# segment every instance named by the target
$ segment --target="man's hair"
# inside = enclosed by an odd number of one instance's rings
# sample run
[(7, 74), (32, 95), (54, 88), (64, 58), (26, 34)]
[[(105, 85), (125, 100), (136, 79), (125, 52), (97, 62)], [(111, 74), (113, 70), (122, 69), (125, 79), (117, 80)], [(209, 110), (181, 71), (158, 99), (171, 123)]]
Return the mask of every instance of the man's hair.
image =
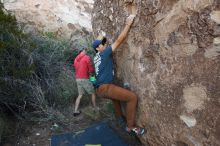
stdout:
[(92, 45), (92, 46), (96, 53), (98, 52), (96, 49), (100, 44), (105, 45), (107, 41), (106, 37), (104, 37), (100, 40), (95, 40)]
[(102, 40), (102, 45), (105, 45), (107, 41), (107, 38), (105, 36)]

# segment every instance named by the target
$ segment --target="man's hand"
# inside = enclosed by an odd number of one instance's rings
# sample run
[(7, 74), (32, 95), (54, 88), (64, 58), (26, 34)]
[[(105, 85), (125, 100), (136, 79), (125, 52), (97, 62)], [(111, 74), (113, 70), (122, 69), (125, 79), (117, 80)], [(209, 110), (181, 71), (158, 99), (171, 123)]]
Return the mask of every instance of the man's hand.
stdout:
[(134, 16), (133, 14), (129, 16), (126, 20), (126, 25), (123, 30), (120, 34), (116, 40), (112, 45), (112, 51), (114, 52), (120, 45), (125, 39), (128, 34), (129, 29), (130, 31), (131, 24), (133, 23), (135, 16), (135, 14)]
[(126, 19), (126, 25), (131, 25), (133, 23), (135, 16), (136, 15), (132, 14)]

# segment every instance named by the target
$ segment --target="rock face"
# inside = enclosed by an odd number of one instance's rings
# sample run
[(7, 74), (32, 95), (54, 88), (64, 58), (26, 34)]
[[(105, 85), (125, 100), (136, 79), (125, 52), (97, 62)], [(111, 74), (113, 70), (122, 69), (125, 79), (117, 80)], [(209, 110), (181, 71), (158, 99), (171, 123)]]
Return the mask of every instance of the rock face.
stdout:
[(123, 29), (126, 16), (133, 12), (137, 14), (133, 25), (126, 40), (114, 54), (116, 73), (116, 77), (131, 88), (139, 97), (137, 120), (138, 124), (143, 126), (148, 130), (147, 134), (140, 138), (143, 143), (147, 144), (147, 140), (151, 146), (220, 146), (220, 44), (220, 0), (120, 0), (96, 0), (94, 4), (93, 17), (93, 29), (96, 38), (101, 33), (106, 35), (111, 44)]
[(54, 32), (58, 36), (69, 38), (74, 35), (82, 33), (86, 34), (92, 31), (91, 18), (91, 13), (93, 6), (93, 0), (55, 0), (51, 1), (41, 0), (0, 0), (4, 3), (4, 7), (8, 10), (14, 13), (18, 21), (19, 22), (24, 24), (25, 30), (29, 32), (35, 29), (45, 32)]

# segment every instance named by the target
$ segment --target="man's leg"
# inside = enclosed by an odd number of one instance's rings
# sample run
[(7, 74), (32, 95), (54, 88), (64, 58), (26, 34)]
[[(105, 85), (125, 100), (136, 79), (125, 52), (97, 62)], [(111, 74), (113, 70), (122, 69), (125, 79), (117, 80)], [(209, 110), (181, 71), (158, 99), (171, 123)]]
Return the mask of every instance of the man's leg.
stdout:
[(119, 100), (112, 99), (113, 104), (115, 111), (116, 118), (119, 118), (123, 116), (123, 115), (120, 102)]
[(92, 97), (92, 103), (94, 108), (96, 108), (96, 96), (94, 92), (92, 95), (91, 93)]
[(94, 88), (92, 84), (89, 80), (85, 80), (84, 85), (83, 83), (83, 87), (89, 95), (90, 93), (92, 97), (92, 104), (95, 110), (96, 108), (96, 97)]
[(84, 93), (83, 85), (83, 81), (80, 79), (78, 79), (76, 80), (77, 84), (78, 92), (78, 96), (75, 102), (75, 106), (74, 113), (78, 113), (79, 114), (80, 113), (78, 109), (80, 104), (81, 99)]
[[(126, 106), (126, 113), (127, 125), (129, 129), (135, 127), (135, 119), (136, 109), (137, 101), (137, 97), (134, 93), (130, 91), (112, 84), (103, 84), (105, 85), (101, 85), (97, 90), (98, 95), (103, 96), (101, 97), (106, 97), (115, 100), (126, 101), (127, 105)], [(119, 109), (115, 109), (119, 111), (115, 111), (119, 113), (120, 113)], [(118, 106), (117, 104), (116, 107)]]
[(117, 122), (120, 127), (125, 128), (127, 121), (126, 123), (126, 118), (123, 114), (120, 101), (118, 100), (116, 100), (112, 99), (113, 105), (115, 110), (115, 114)]
[(79, 113), (78, 109), (80, 102), (80, 101), (82, 97), (82, 95), (79, 95), (76, 100), (75, 104), (75, 108), (74, 113)]

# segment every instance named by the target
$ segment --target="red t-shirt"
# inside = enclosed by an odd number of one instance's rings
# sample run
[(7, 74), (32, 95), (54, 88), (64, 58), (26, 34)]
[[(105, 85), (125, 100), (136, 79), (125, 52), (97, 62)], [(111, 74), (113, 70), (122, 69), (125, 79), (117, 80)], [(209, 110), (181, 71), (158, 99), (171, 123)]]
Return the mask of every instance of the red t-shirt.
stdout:
[(74, 66), (75, 70), (75, 75), (76, 79), (87, 79), (89, 78), (89, 74), (94, 72), (94, 68), (92, 64), (91, 60), (89, 56), (85, 54), (86, 53), (82, 51), (79, 55), (75, 58), (73, 66)]

